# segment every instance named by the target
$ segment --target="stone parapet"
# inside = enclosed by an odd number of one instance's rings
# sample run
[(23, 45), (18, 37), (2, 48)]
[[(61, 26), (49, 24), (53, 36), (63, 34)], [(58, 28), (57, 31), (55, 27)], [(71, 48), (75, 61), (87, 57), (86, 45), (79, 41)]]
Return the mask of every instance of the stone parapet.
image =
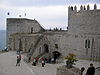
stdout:
[(75, 67), (68, 69), (67, 68), (65, 65), (63, 66), (61, 66), (57, 68), (57, 72), (56, 75), (80, 75), (81, 74), (81, 70)]

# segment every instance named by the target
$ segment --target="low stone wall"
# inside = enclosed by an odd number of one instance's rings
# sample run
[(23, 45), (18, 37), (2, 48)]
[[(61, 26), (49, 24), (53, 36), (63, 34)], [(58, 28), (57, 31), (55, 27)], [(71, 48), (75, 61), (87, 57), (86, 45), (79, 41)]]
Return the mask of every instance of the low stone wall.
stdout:
[(57, 74), (55, 75), (81, 75), (81, 70), (79, 68), (73, 67), (74, 68), (66, 69), (68, 68), (64, 65), (65, 66), (61, 66), (57, 68)]

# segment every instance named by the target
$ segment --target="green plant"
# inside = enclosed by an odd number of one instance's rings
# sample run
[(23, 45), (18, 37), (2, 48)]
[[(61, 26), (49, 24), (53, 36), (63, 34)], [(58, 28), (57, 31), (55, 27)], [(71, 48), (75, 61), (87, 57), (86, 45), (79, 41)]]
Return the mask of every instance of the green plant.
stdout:
[(67, 68), (72, 68), (73, 64), (75, 64), (76, 61), (78, 61), (75, 54), (69, 53), (69, 55), (64, 58), (67, 59), (66, 64)]

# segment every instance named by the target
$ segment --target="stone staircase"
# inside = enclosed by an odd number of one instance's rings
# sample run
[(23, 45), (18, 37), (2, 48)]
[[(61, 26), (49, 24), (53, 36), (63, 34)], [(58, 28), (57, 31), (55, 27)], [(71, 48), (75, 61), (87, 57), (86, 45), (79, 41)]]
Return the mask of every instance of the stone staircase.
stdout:
[(44, 36), (42, 34), (37, 40), (35, 44), (32, 48), (29, 49), (31, 49), (29, 53), (27, 55), (28, 57), (32, 57), (32, 56), (36, 49), (40, 41)]
[(46, 54), (46, 52), (44, 52), (42, 53), (35, 58), (39, 58)]
[(42, 53), (36, 57), (39, 58), (39, 59), (43, 57), (48, 58), (49, 57), (49, 53), (45, 52)]

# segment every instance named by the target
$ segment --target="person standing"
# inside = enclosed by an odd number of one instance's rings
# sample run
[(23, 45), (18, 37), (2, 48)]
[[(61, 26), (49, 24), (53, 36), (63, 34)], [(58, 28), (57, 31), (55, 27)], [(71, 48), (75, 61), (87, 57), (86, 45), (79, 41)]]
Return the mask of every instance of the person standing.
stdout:
[(43, 61), (42, 59), (42, 67), (44, 67), (45, 63), (44, 59)]
[(19, 59), (21, 62), (21, 58), (22, 58), (20, 53), (19, 55)]
[(88, 69), (86, 73), (86, 75), (94, 75), (95, 73), (95, 68), (91, 62), (89, 69), (88, 67)]
[(36, 66), (36, 59), (34, 57), (33, 62), (33, 64), (31, 65)]
[(19, 55), (20, 54), (20, 50), (17, 50), (17, 54)]
[(83, 71), (86, 69), (83, 67), (81, 69), (81, 74), (79, 75), (83, 75)]
[(54, 63), (54, 58), (51, 59), (52, 63)]
[(21, 56), (21, 54), (20, 54), (18, 55), (17, 56), (17, 61), (16, 66), (20, 66)]

